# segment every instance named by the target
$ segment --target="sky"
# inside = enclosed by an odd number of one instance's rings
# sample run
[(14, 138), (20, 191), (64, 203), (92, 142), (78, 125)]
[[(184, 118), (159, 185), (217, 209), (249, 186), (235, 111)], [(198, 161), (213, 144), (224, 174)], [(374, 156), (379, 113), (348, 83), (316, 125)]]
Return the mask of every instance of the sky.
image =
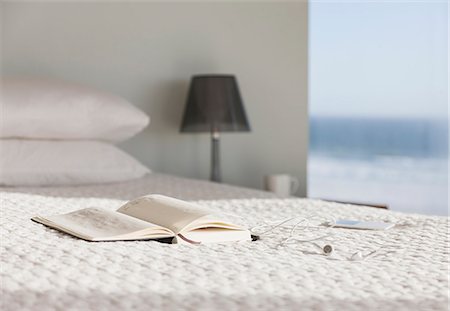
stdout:
[(319, 1), (310, 2), (309, 38), (310, 54), (310, 115), (315, 116), (326, 116), (426, 118), (447, 118), (449, 113), (448, 102), (448, 1), (365, 1), (361, 2)]

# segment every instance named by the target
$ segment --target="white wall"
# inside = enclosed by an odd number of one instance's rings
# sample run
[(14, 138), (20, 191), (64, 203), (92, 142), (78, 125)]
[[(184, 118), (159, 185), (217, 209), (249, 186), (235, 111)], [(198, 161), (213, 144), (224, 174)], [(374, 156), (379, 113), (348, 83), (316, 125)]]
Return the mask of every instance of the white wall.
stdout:
[(128, 99), (152, 116), (152, 123), (145, 131), (121, 146), (155, 171), (195, 178), (209, 178), (210, 142), (208, 134), (178, 134), (190, 76), (199, 73), (231, 73), (237, 76), (252, 129), (252, 133), (235, 133), (222, 135), (222, 165), (224, 182), (257, 188), (262, 187), (264, 174), (289, 173), (301, 178), (301, 186), (298, 195), (306, 195), (307, 109), (307, 3), (284, 2), (270, 3), (203, 2), (183, 3), (136, 2), (132, 3), (44, 3), (9, 3), (1, 3), (2, 74), (38, 74), (80, 82), (116, 93)]

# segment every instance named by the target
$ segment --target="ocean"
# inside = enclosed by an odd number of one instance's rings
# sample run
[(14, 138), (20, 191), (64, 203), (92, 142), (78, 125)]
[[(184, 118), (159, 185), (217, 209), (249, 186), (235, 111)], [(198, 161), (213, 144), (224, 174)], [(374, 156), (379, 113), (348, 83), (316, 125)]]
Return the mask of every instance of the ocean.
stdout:
[(416, 119), (347, 118), (313, 117), (310, 120), (310, 143), (308, 167), (308, 196), (310, 197), (362, 203), (385, 204), (391, 209), (396, 211), (437, 215), (448, 215), (448, 194), (449, 190), (448, 177), (448, 145), (449, 141), (447, 120)]

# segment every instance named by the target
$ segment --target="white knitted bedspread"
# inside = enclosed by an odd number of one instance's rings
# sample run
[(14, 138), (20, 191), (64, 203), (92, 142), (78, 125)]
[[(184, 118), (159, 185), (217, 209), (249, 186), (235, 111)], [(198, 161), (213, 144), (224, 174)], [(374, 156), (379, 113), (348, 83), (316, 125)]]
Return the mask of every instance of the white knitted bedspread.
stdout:
[[(85, 242), (30, 221), (30, 216), (62, 213), (89, 206), (117, 209), (124, 201), (112, 199), (47, 197), (37, 195), (2, 192), (1, 200), (1, 310), (259, 310), (447, 310), (448, 305), (449, 218), (402, 214), (378, 209), (302, 199), (251, 199), (198, 201), (215, 210), (240, 215), (246, 218), (249, 227), (267, 220), (277, 220), (314, 213), (323, 216), (367, 220), (382, 220), (397, 223), (396, 227), (387, 231), (362, 231), (343, 229), (331, 229), (335, 234), (329, 242), (335, 246), (335, 257), (326, 257), (315, 254), (315, 249), (309, 244), (282, 246), (278, 245), (289, 230), (281, 228), (263, 237), (261, 241), (193, 246), (161, 244), (157, 242)], [(344, 259), (356, 251), (369, 251), (379, 248), (380, 243), (385, 246), (373, 257), (361, 262), (348, 261)]]

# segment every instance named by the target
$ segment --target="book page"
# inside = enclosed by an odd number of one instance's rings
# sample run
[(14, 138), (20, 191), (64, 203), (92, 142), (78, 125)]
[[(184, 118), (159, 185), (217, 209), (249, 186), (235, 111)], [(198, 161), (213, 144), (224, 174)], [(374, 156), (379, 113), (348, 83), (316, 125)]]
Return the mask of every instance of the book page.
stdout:
[(232, 230), (221, 228), (215, 228), (209, 227), (202, 229), (198, 229), (182, 233), (176, 237), (177, 244), (181, 244), (214, 243), (230, 242), (241, 241), (251, 241), (251, 233), (247, 230)]
[(133, 237), (133, 233), (144, 231), (148, 235), (152, 234), (162, 236), (173, 236), (173, 233), (165, 228), (116, 212), (97, 208), (85, 208), (71, 213), (60, 215), (41, 217), (43, 216), (34, 217), (33, 220), (40, 222), (44, 224), (66, 232), (84, 239), (91, 240), (129, 239), (138, 239), (142, 237), (137, 234)]
[(220, 219), (220, 213), (219, 216), (213, 215), (207, 215), (199, 218), (190, 223), (189, 225), (185, 226), (181, 232), (185, 232), (199, 229), (210, 228), (216, 228), (234, 230), (247, 230), (243, 226), (235, 224), (225, 218)]
[(192, 203), (161, 195), (149, 195), (130, 201), (116, 211), (121, 213), (168, 228), (177, 234), (183, 230), (187, 226), (196, 220), (210, 214), (210, 211), (202, 207)]

